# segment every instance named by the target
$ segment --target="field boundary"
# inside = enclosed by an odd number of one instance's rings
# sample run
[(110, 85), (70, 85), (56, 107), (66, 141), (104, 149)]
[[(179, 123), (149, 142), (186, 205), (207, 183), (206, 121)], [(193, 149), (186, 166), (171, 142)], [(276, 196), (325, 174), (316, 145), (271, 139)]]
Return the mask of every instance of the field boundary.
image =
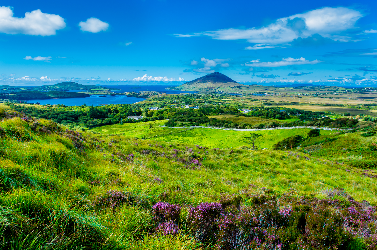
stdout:
[(233, 128), (213, 127), (199, 126), (179, 127), (172, 127), (162, 126), (160, 127), (173, 128), (188, 128), (193, 129), (200, 128), (215, 129), (224, 130), (243, 131), (260, 131), (267, 130), (290, 129), (312, 129), (329, 130), (346, 131), (353, 130), (353, 128), (349, 128), (345, 129), (337, 128), (319, 127), (307, 126), (285, 127), (263, 128), (265, 129), (243, 129)]

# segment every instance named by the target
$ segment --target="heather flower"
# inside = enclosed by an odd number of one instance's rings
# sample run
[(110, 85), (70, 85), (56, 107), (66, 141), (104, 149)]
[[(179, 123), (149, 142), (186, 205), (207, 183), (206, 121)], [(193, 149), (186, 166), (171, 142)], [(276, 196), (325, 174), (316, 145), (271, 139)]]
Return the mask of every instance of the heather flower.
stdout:
[(198, 161), (200, 160), (194, 159), (193, 158), (192, 163), (196, 165), (200, 165), (202, 164)]
[(218, 230), (217, 237), (218, 235), (217, 242), (217, 247), (220, 249), (239, 249), (242, 240), (241, 236), (240, 236), (242, 232), (238, 229), (235, 215), (234, 215), (230, 213), (225, 215), (224, 216), (223, 214), (221, 218), (217, 220)]
[(292, 211), (292, 207), (290, 206), (286, 207), (284, 207), (279, 210), (279, 214), (286, 218), (287, 218), (291, 215)]
[(168, 234), (174, 235), (178, 233), (179, 232), (179, 228), (178, 227), (174, 222), (170, 220), (171, 221), (160, 223), (156, 229), (157, 232), (162, 234), (165, 235), (170, 235)]
[(160, 183), (161, 183), (164, 181), (158, 177), (156, 177), (156, 179), (155, 177), (153, 181)]
[(152, 207), (153, 211), (154, 219), (159, 222), (165, 222), (170, 220), (177, 223), (179, 222), (180, 214), (181, 207), (178, 205), (172, 204), (165, 202), (158, 202)]
[(127, 160), (132, 161), (133, 161), (134, 155), (133, 154), (129, 154), (127, 157)]
[(214, 241), (216, 237), (215, 233), (218, 231), (218, 227), (216, 221), (221, 215), (223, 211), (222, 207), (220, 203), (202, 203), (194, 208), (190, 208), (187, 220), (189, 224), (190, 228), (196, 239), (202, 242), (210, 242)]
[(106, 207), (110, 206), (113, 209), (120, 206), (125, 203), (132, 203), (135, 199), (127, 193), (126, 193), (119, 191), (114, 190), (110, 190), (103, 196), (97, 198), (94, 204), (99, 207)]

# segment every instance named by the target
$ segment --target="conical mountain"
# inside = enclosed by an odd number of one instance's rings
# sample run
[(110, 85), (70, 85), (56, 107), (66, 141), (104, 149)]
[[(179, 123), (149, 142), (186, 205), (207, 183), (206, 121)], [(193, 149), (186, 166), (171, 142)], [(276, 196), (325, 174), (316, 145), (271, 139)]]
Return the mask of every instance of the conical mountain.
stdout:
[(196, 79), (192, 81), (186, 83), (186, 84), (205, 83), (238, 83), (227, 76), (223, 74), (218, 72), (213, 72), (215, 73), (211, 73), (204, 76)]
[(175, 89), (177, 89), (185, 91), (192, 91), (211, 92), (226, 91), (226, 89), (229, 93), (232, 89), (237, 88), (244, 85), (238, 83), (224, 74), (218, 72), (214, 72), (201, 77), (189, 82), (187, 82), (180, 86)]

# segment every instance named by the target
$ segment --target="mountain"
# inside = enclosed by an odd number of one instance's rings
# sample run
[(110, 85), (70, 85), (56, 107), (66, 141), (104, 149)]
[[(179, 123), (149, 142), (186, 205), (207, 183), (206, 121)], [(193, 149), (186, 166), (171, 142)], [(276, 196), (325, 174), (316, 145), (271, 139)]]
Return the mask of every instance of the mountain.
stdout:
[(184, 83), (184, 84), (178, 87), (176, 87), (176, 89), (184, 91), (195, 91), (208, 92), (223, 91), (227, 91), (229, 92), (233, 90), (233, 88), (238, 88), (244, 85), (238, 83), (227, 76), (223, 74), (218, 72), (213, 72), (215, 73), (208, 74), (202, 77), (196, 79), (192, 81)]
[(218, 72), (215, 72), (199, 78), (198, 78), (192, 81), (185, 83), (187, 84), (206, 83), (238, 83), (235, 81), (223, 74)]

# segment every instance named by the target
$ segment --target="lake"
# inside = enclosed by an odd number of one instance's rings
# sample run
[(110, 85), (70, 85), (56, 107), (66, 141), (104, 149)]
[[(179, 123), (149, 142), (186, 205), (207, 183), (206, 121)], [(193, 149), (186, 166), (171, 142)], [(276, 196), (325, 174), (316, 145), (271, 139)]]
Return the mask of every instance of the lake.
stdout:
[[(68, 106), (79, 106), (83, 105), (92, 106), (90, 105), (96, 106), (108, 104), (131, 104), (139, 102), (145, 100), (144, 98), (128, 97), (123, 95), (117, 95), (113, 96), (109, 95), (105, 95), (105, 97), (101, 97), (104, 95), (91, 95), (90, 97), (80, 98), (49, 99), (41, 100), (28, 100), (27, 103), (40, 103), (41, 105), (45, 105), (49, 104), (51, 105), (62, 104)], [(197, 93), (195, 92), (186, 91), (168, 90), (165, 89), (169, 87), (173, 87), (173, 85), (102, 85), (102, 86), (110, 89), (116, 93), (133, 92), (148, 91), (152, 91), (163, 92), (168, 94), (191, 93)], [(76, 92), (82, 90), (70, 90)]]
[(98, 95), (91, 95), (90, 97), (80, 98), (67, 98), (55, 99), (33, 100), (28, 100), (27, 103), (39, 103), (42, 105), (50, 104), (51, 105), (62, 104), (68, 106), (80, 106), (86, 104), (84, 105), (91, 106), (98, 106), (108, 104), (131, 104), (139, 102), (145, 100), (144, 98), (128, 97), (121, 95), (112, 96), (110, 95), (105, 95), (105, 97), (101, 97)]

